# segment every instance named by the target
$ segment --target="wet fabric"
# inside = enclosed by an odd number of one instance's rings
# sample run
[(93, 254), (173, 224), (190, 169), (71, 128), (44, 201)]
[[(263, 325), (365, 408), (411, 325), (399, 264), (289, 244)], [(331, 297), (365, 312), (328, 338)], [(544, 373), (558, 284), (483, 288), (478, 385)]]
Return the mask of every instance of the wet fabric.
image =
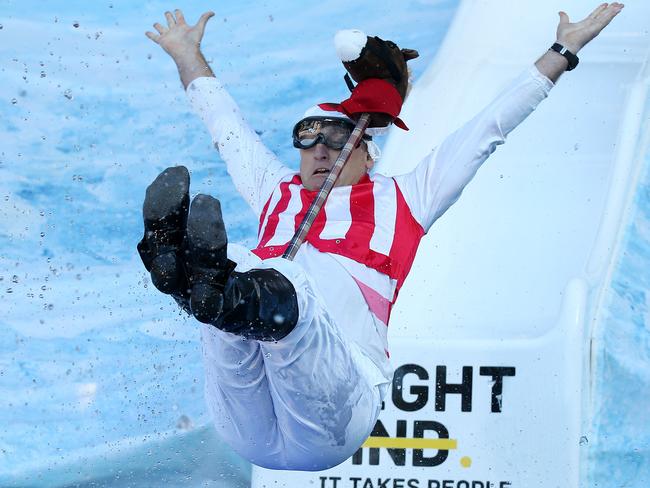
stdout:
[(205, 324), (202, 328), (203, 355), (206, 373), (206, 398), (219, 434), (238, 453), (255, 464), (272, 469), (321, 470), (337, 465), (352, 455), (370, 433), (380, 412), (381, 402), (389, 384), (372, 360), (353, 342), (348, 339), (328, 312), (320, 294), (300, 264), (279, 258), (262, 261), (241, 247), (229, 246), (229, 256), (239, 260), (238, 271), (254, 268), (270, 268), (278, 270), (292, 282), (298, 298), (300, 319), (294, 330), (286, 337), (276, 343), (247, 340)]

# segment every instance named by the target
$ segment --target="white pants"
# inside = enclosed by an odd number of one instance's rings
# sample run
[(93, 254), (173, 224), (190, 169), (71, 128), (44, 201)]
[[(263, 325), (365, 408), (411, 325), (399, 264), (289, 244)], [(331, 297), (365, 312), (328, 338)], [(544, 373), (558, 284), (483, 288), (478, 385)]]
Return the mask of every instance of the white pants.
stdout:
[(205, 394), (218, 433), (236, 452), (256, 465), (272, 469), (307, 470), (323, 470), (341, 463), (352, 455), (369, 435), (379, 414), (382, 400), (388, 388), (385, 378), (357, 344), (347, 339), (330, 317), (314, 285), (299, 264), (279, 258), (262, 261), (250, 253), (233, 256), (229, 246), (229, 257), (239, 263), (238, 269), (272, 268), (282, 273), (294, 286), (298, 300), (299, 320), (293, 331), (279, 342), (268, 342), (247, 340), (209, 325), (202, 325), (203, 354), (206, 373)]

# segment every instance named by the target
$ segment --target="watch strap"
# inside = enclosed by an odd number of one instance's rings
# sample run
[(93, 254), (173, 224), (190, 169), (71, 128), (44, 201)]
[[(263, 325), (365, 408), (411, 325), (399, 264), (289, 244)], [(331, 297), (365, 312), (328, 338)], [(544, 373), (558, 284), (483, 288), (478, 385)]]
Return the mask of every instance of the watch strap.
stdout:
[(557, 52), (562, 55), (566, 58), (568, 62), (568, 66), (567, 71), (571, 71), (578, 65), (579, 61), (579, 57), (568, 50), (568, 49), (559, 43), (556, 42), (548, 49)]

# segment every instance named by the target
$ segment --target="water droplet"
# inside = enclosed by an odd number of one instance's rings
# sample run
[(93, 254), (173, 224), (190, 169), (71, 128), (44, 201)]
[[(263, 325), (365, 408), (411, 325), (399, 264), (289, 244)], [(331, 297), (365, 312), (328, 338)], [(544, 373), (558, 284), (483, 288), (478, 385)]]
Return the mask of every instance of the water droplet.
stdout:
[(73, 24), (74, 27), (77, 28), (80, 26), (79, 22), (76, 22), (76, 20)]
[(40, 76), (41, 78), (45, 78), (46, 76), (46, 75), (45, 71), (41, 71)]
[(579, 441), (579, 445), (584, 445), (588, 444), (588, 438), (585, 436), (581, 436)]
[(17, 100), (16, 98), (12, 98), (11, 102), (13, 105), (17, 104)]
[(72, 100), (73, 98), (72, 91), (70, 89), (66, 89), (68, 90), (65, 90), (64, 94), (63, 94), (67, 99)]
[(12, 278), (12, 282), (14, 283), (18, 283), (18, 277), (17, 275), (13, 275)]
[(179, 429), (184, 430), (189, 430), (193, 428), (193, 424), (192, 420), (187, 416), (188, 415), (182, 414), (177, 421), (176, 427)]

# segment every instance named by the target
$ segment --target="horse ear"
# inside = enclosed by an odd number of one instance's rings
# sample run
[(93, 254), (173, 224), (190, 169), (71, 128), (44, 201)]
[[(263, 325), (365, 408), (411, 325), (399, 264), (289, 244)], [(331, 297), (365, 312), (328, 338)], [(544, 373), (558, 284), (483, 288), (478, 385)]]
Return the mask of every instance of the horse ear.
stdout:
[(416, 58), (420, 56), (417, 50), (409, 49), (401, 49), (401, 51), (404, 57), (405, 61), (408, 61)]

